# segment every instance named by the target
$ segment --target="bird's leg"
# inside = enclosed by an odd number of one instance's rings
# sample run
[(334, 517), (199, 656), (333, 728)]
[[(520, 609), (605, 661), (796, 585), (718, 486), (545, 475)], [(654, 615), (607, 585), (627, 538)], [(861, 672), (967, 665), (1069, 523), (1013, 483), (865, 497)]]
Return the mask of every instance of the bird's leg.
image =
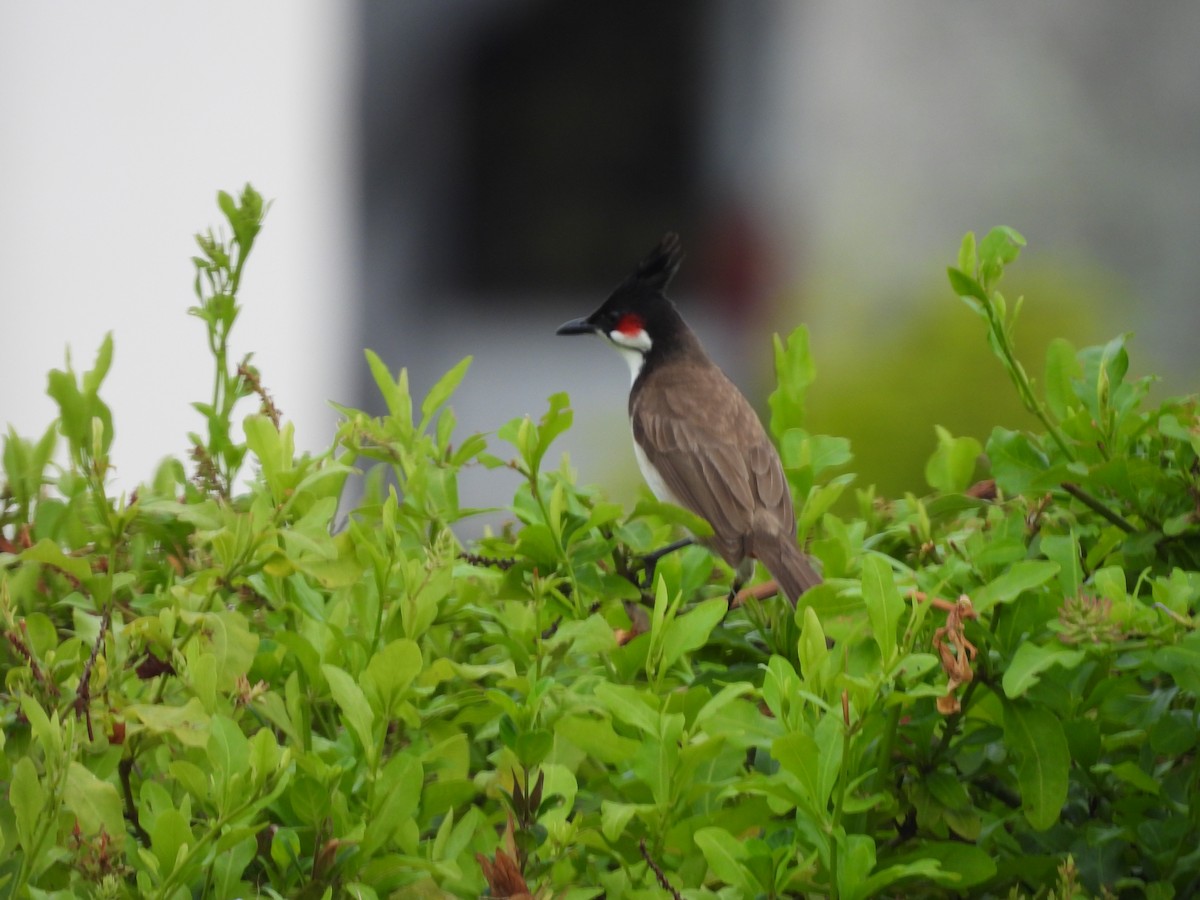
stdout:
[(755, 565), (753, 557), (746, 557), (734, 570), (734, 578), (726, 601), (731, 609), (735, 606), (735, 601), (742, 588), (750, 579), (754, 575)]
[(695, 543), (694, 538), (685, 538), (667, 545), (642, 557), (643, 569), (643, 577), (642, 590), (648, 589), (653, 583), (653, 578), (657, 562), (661, 557)]

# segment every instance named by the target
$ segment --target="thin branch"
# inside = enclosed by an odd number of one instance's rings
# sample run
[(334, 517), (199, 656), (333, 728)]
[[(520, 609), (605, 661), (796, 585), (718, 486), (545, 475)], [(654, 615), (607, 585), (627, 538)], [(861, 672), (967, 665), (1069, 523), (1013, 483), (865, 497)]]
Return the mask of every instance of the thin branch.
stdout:
[(647, 848), (644, 836), (639, 842), (639, 848), (642, 855), (647, 864), (654, 873), (658, 884), (665, 891), (669, 893), (674, 900), (682, 900), (682, 897), (678, 890), (673, 887), (662, 870), (656, 863), (651, 856)]
[(1077, 484), (1070, 482), (1063, 482), (1061, 486), (1068, 493), (1108, 521), (1124, 531), (1131, 534), (1136, 533), (1137, 529), (1120, 515), (1107, 507), (1101, 501), (1085, 491)]
[(133, 795), (131, 784), (131, 774), (134, 762), (133, 756), (124, 756), (121, 760), (118, 767), (119, 775), (122, 787), (125, 807), (125, 817), (129, 822), (139, 842), (146, 847), (150, 846), (150, 836), (140, 823), (137, 807)]
[(101, 620), (100, 628), (90, 656), (82, 671), (73, 706), (77, 716), (85, 716), (87, 725), (89, 740), (94, 741), (93, 726), (90, 709), (91, 696), (90, 689), (90, 677), (101, 647), (104, 643), (111, 619), (111, 603), (105, 607)]

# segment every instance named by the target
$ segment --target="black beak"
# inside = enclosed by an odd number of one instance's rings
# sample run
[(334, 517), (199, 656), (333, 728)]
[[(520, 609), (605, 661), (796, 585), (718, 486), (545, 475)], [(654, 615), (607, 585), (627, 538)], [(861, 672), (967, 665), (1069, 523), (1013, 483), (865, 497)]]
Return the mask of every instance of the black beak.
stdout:
[(556, 334), (561, 335), (591, 334), (596, 332), (596, 327), (585, 318), (578, 318), (566, 322), (557, 329)]

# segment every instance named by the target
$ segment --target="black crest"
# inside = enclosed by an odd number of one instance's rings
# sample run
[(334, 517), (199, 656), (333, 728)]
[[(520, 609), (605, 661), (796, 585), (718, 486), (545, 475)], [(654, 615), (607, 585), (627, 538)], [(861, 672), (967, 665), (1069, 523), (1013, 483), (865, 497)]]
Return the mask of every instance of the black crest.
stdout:
[(658, 292), (663, 292), (676, 273), (683, 259), (683, 250), (679, 235), (673, 232), (668, 232), (662, 238), (657, 246), (639, 263), (634, 276), (637, 281)]

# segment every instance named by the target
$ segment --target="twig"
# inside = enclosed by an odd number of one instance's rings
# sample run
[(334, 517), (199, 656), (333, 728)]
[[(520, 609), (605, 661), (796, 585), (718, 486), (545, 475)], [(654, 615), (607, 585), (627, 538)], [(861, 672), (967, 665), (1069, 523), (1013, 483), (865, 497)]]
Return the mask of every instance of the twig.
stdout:
[(773, 579), (746, 587), (739, 591), (730, 603), (730, 608), (734, 609), (743, 605), (747, 600), (752, 598), (761, 601), (774, 596), (780, 592), (777, 583)]
[(91, 695), (90, 690), (90, 677), (98, 655), (110, 625), (111, 615), (111, 603), (105, 607), (101, 620), (99, 632), (90, 656), (82, 671), (73, 706), (77, 716), (85, 716), (89, 740), (94, 741), (93, 725), (90, 710)]
[(510, 568), (516, 563), (516, 559), (503, 559), (484, 556), (467, 552), (459, 553), (459, 558), (475, 566), (497, 568), (504, 571)]
[[(35, 681), (44, 686), (51, 695), (57, 696), (59, 692), (57, 684), (46, 676), (29, 647), (23, 639), (13, 631), (6, 631), (5, 636), (14, 649), (28, 664)], [(24, 619), (20, 623), (21, 630), (28, 635)]]
[(121, 760), (118, 767), (119, 775), (122, 786), (125, 806), (125, 817), (130, 823), (139, 842), (146, 847), (150, 846), (150, 836), (140, 823), (137, 807), (134, 800), (130, 778), (134, 762), (133, 756), (124, 756)]
[(249, 365), (246, 360), (237, 366), (237, 375), (244, 380), (252, 391), (259, 396), (261, 403), (260, 412), (268, 417), (272, 422), (276, 429), (279, 429), (282, 412), (276, 405), (274, 400), (262, 384), (258, 371)]
[(1134, 534), (1137, 529), (1125, 519), (1107, 507), (1102, 502), (1085, 491), (1077, 484), (1069, 482), (1063, 482), (1061, 486), (1065, 491), (1101, 516), (1127, 533)]
[(639, 848), (642, 855), (647, 864), (654, 873), (659, 886), (670, 894), (674, 900), (682, 900), (682, 895), (671, 884), (662, 870), (656, 863), (651, 856), (647, 848), (644, 836), (639, 842)]

